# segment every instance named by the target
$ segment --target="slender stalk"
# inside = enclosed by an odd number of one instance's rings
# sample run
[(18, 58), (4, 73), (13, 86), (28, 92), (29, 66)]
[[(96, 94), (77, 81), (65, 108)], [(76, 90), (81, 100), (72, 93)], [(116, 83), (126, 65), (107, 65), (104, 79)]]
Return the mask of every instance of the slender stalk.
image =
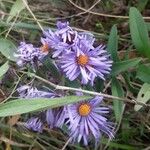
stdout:
[(100, 92), (100, 93), (92, 91), (84, 90), (79, 88), (75, 88), (64, 86), (57, 85), (43, 78), (36, 75), (36, 74), (23, 71), (18, 71), (21, 73), (29, 75), (38, 79), (42, 81), (43, 82), (47, 83), (48, 84), (54, 88), (58, 90), (64, 90), (73, 91), (80, 92), (92, 95), (102, 96), (102, 97), (115, 100), (118, 100), (134, 104), (139, 105), (150, 107), (150, 105), (140, 102), (138, 102), (135, 100), (134, 99), (130, 100), (126, 98), (119, 97), (106, 94)]
[(41, 25), (38, 20), (33, 13), (28, 5), (27, 1), (26, 0), (22, 0), (25, 5), (27, 9), (30, 13), (34, 19), (37, 23), (41, 30), (44, 31), (43, 27)]
[[(96, 12), (89, 10), (91, 9), (86, 9), (78, 5), (71, 0), (69, 0), (67, 1), (71, 3), (69, 4), (71, 4), (75, 7), (84, 12), (81, 13), (88, 13), (99, 16), (111, 18), (127, 19), (129, 19), (129, 17), (127, 16), (115, 15), (100, 13)], [(150, 17), (146, 16), (148, 17), (143, 17), (143, 19), (148, 20), (150, 20)]]

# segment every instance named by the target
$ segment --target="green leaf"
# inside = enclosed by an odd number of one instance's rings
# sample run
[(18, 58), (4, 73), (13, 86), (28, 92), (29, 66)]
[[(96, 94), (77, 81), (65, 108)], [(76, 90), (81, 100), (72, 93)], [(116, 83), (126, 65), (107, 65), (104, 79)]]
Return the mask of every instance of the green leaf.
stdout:
[(8, 61), (0, 67), (0, 78), (7, 72), (9, 68)]
[(22, 11), (25, 7), (25, 5), (22, 0), (16, 0), (16, 1), (13, 5), (10, 11), (9, 16), (7, 19), (7, 22), (10, 22), (12, 19), (14, 17)]
[(67, 97), (58, 98), (54, 98), (48, 99), (50, 98), (44, 98), (24, 99), (22, 98), (15, 100), (10, 101), (6, 103), (0, 105), (0, 117), (10, 116), (20, 114), (22, 114), (35, 111), (44, 110), (49, 108), (53, 108), (65, 105), (76, 102), (83, 100), (86, 100), (92, 97), (88, 96), (65, 96)]
[(136, 78), (139, 78), (141, 81), (146, 82), (150, 84), (150, 65), (149, 67), (144, 65), (140, 65), (137, 70), (137, 73)]
[(118, 54), (117, 56), (118, 45), (118, 41), (117, 28), (115, 24), (112, 28), (109, 36), (108, 45), (107, 47), (109, 52), (111, 55), (112, 59), (114, 62), (119, 61)]
[(117, 75), (121, 72), (125, 71), (136, 66), (141, 60), (142, 59), (136, 58), (132, 59), (127, 60), (114, 63), (112, 69), (112, 73), (111, 71), (112, 76), (116, 76)]
[[(112, 84), (111, 88), (112, 90), (112, 94), (113, 96), (122, 97), (124, 96), (122, 87), (119, 82), (116, 78), (112, 78)], [(120, 101), (113, 100), (113, 106), (116, 119), (116, 121), (118, 121), (119, 122), (122, 116), (123, 107), (123, 103), (124, 102)]]
[(146, 24), (143, 19), (141, 14), (140, 13), (136, 8), (132, 7), (131, 9), (130, 7), (129, 17), (129, 21), (131, 36), (133, 43), (138, 51), (142, 54), (149, 58), (150, 58), (150, 40), (148, 34), (148, 32)]
[(14, 52), (16, 52), (17, 48), (16, 47), (10, 40), (1, 38), (0, 41), (0, 52), (7, 58), (12, 61), (16, 61), (16, 58), (14, 56)]
[[(138, 102), (142, 102), (146, 104), (146, 101), (147, 103), (150, 99), (150, 84), (146, 83), (144, 83), (140, 90), (138, 94), (137, 101)], [(136, 110), (134, 111), (138, 111), (143, 107), (139, 105), (135, 105), (134, 109)]]

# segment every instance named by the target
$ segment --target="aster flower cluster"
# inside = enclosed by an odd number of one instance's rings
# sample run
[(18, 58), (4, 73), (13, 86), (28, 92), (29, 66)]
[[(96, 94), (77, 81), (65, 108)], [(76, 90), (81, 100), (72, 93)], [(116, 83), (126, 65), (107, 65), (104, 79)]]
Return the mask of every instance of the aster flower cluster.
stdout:
[(78, 76), (81, 80), (82, 85), (83, 84), (88, 84), (86, 83), (90, 82), (92, 86), (96, 77), (100, 77), (101, 79), (105, 80), (105, 75), (109, 74), (111, 70), (112, 62), (109, 57), (105, 48), (105, 46), (101, 45), (100, 45), (96, 47), (93, 46), (94, 44), (95, 39), (94, 39), (92, 34), (85, 33), (83, 32), (79, 33), (75, 31), (70, 27), (68, 22), (63, 23), (61, 22), (57, 22), (57, 29), (54, 33), (49, 29), (50, 30), (44, 32), (44, 34), (45, 38), (42, 38), (42, 40), (47, 42), (48, 44), (53, 50), (52, 56), (56, 59), (58, 65), (67, 78), (72, 81), (78, 78)]
[[(75, 104), (72, 104), (57, 108), (51, 109), (41, 112), (36, 116), (30, 118), (25, 124), (26, 127), (31, 130), (38, 132), (42, 132), (44, 127), (44, 124), (48, 124), (49, 129), (50, 128), (54, 128), (55, 127), (62, 128), (65, 124), (68, 128), (68, 133), (71, 138), (72, 143), (73, 142), (78, 142), (83, 141), (84, 145), (87, 145), (89, 141), (93, 138), (97, 141), (99, 140), (103, 133), (107, 135), (110, 139), (113, 138), (113, 124), (107, 120), (108, 119), (102, 115), (104, 115), (109, 113), (109, 109), (108, 107), (100, 106), (101, 103), (103, 98), (98, 96), (95, 97), (90, 100), (86, 101), (82, 101)], [(49, 98), (50, 101), (52, 99), (50, 98), (58, 97), (58, 95), (52, 91), (44, 92), (46, 91), (38, 90), (37, 88), (24, 85), (17, 89), (18, 93), (21, 98)], [(78, 93), (78, 97), (82, 95), (82, 93), (79, 95)]]
[(53, 31), (49, 29), (46, 31), (44, 31), (44, 37), (41, 38), (41, 42), (43, 46), (39, 48), (35, 48), (32, 44), (26, 44), (25, 42), (21, 42), (17, 52), (14, 56), (18, 57), (18, 62), (17, 62), (20, 66), (24, 64), (29, 63), (33, 64), (38, 60), (42, 61), (42, 58), (48, 54), (50, 48), (51, 50), (52, 48), (52, 57), (56, 59), (55, 60), (57, 64), (60, 69), (69, 80), (72, 81), (78, 78), (80, 79), (82, 84), (87, 84), (90, 82), (92, 86), (96, 77), (100, 77), (101, 79), (105, 80), (105, 75), (109, 74), (111, 70), (112, 63), (106, 50), (104, 45), (100, 45), (96, 47), (94, 47), (94, 42), (95, 40), (93, 35), (91, 34), (85, 33), (83, 32), (79, 33), (75, 31), (70, 27), (68, 22), (63, 23), (59, 21), (57, 23), (57, 30)]
[[(47, 56), (54, 60), (60, 72), (67, 78), (71, 81), (79, 79), (78, 80), (82, 82), (80, 83), (85, 85), (89, 83), (94, 87), (94, 83), (96, 76), (104, 80), (111, 70), (112, 62), (109, 55), (106, 50), (105, 45), (94, 46), (95, 42), (95, 38), (91, 33), (79, 32), (75, 31), (70, 27), (68, 22), (63, 22), (57, 21), (57, 28), (54, 32), (50, 29), (44, 31), (43, 36), (41, 39), (41, 47), (35, 47), (31, 44), (26, 44), (25, 42), (21, 42), (17, 52), (15, 55), (18, 59), (17, 63), (20, 67), (27, 64), (31, 64), (32, 66), (39, 61), (41, 64), (45, 56)], [(102, 134), (106, 134), (110, 139), (114, 137), (113, 128), (113, 123), (109, 122), (106, 117), (109, 112), (109, 108), (102, 106), (102, 101), (103, 97), (97, 96), (87, 101), (83, 101), (81, 98), (81, 102), (74, 104), (67, 105), (59, 108), (50, 109), (43, 111), (29, 119), (25, 124), (27, 128), (37, 132), (42, 132), (45, 124), (47, 124), (49, 128), (55, 128), (53, 127), (61, 128), (65, 125), (68, 129), (68, 134), (70, 137), (72, 142), (82, 142), (86, 146), (90, 140), (94, 139), (98, 142), (102, 135)], [(21, 98), (49, 98), (62, 97), (62, 96), (50, 90), (46, 91), (44, 90), (40, 90), (35, 87), (25, 85), (18, 88), (17, 90)], [(82, 96), (82, 93), (79, 93), (78, 96)]]

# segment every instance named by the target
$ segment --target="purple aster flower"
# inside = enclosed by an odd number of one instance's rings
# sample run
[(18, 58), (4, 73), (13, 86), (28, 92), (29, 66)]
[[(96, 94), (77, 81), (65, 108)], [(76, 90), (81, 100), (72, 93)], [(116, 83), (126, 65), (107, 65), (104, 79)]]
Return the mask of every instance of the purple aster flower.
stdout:
[(21, 42), (19, 47), (18, 48), (16, 55), (15, 53), (14, 56), (18, 58), (17, 64), (20, 66), (25, 65), (23, 64), (29, 63), (34, 64), (35, 62), (35, 60), (41, 60), (46, 54), (47, 53), (43, 53), (39, 48), (35, 48), (32, 44), (26, 44), (25, 42)]
[(61, 38), (57, 33), (56, 35), (56, 32), (51, 31), (51, 29), (46, 30), (48, 31), (44, 31), (44, 33), (43, 33), (45, 37), (46, 38), (41, 38), (41, 41), (45, 41), (45, 43), (47, 43), (49, 47), (49, 48), (53, 49), (53, 57), (57, 57), (63, 52), (67, 49), (68, 49), (68, 44), (63, 42)]
[(46, 120), (50, 128), (57, 127), (62, 127), (64, 125), (65, 121), (68, 117), (66, 109), (66, 107), (60, 107), (58, 108), (50, 109), (46, 111)]
[(66, 22), (57, 21), (56, 25), (58, 29), (59, 30), (69, 27), (70, 29), (69, 25), (69, 22), (68, 21)]
[(81, 81), (83, 84), (87, 84), (90, 80), (91, 84), (92, 86), (94, 81), (94, 80), (96, 77), (100, 77), (101, 79), (105, 80), (105, 75), (110, 73), (112, 64), (112, 62), (109, 58), (109, 56), (106, 51), (104, 46), (101, 45), (95, 48), (86, 40), (85, 39), (81, 39), (72, 49), (73, 50), (68, 53), (67, 53), (60, 58), (58, 64), (65, 74), (67, 78), (72, 81), (74, 80), (81, 75)]
[(63, 42), (69, 44), (69, 45), (73, 44), (76, 40), (78, 35), (76, 30), (75, 32), (69, 25), (69, 22), (62, 22), (58, 21), (57, 24), (58, 31), (57, 29), (56, 34), (58, 34), (61, 38)]
[(54, 32), (49, 29), (46, 31), (44, 31), (44, 34), (45, 38), (41, 38), (41, 41), (45, 41), (48, 45), (50, 49), (51, 47), (53, 50), (53, 56), (54, 58), (59, 56), (63, 53), (69, 52), (70, 51), (72, 46), (75, 44), (78, 39), (78, 35), (76, 31), (75, 31), (70, 27), (68, 22), (63, 22), (65, 23), (58, 21), (57, 24), (57, 30), (55, 31)]
[(40, 118), (37, 117), (33, 117), (31, 118), (25, 123), (25, 127), (31, 130), (38, 132), (42, 132), (43, 130), (44, 125)]
[(110, 112), (108, 108), (103, 106), (99, 106), (102, 100), (102, 97), (100, 97), (96, 96), (96, 97), (88, 101), (84, 101), (74, 104), (68, 105), (67, 108), (69, 116), (69, 121), (68, 121), (70, 133), (70, 136), (72, 140), (72, 142), (78, 142), (83, 141), (84, 145), (87, 145), (89, 141), (90, 140), (94, 138), (97, 142), (101, 137), (103, 132), (104, 133), (110, 138), (113, 138), (113, 124), (107, 121), (107, 118), (103, 116)]
[[(80, 41), (83, 40), (84, 40), (86, 46), (87, 45), (88, 46), (92, 45), (92, 47), (95, 41), (94, 35), (92, 33), (88, 32), (81, 32), (79, 33)], [(90, 48), (93, 49), (94, 49), (94, 47)]]
[[(94, 48), (93, 43), (94, 45), (95, 40), (94, 35), (90, 33), (88, 33), (82, 32), (78, 34), (80, 35), (78, 41), (76, 42), (76, 46), (77, 46), (81, 49), (86, 49), (93, 50)], [(74, 51), (74, 50), (75, 49), (71, 50)]]

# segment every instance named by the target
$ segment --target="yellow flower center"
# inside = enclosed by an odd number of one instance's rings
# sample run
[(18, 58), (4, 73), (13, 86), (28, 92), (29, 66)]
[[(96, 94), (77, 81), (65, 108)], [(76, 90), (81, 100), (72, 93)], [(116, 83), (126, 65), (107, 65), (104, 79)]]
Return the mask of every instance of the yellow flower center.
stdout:
[(88, 63), (89, 57), (86, 55), (79, 55), (79, 57), (77, 57), (77, 63), (82, 66), (86, 65)]
[(49, 45), (47, 43), (42, 46), (41, 47), (42, 52), (48, 52), (49, 50)]
[(85, 103), (83, 104), (81, 104), (78, 109), (78, 111), (79, 115), (84, 116), (90, 115), (89, 114), (91, 111), (91, 106), (89, 104)]

